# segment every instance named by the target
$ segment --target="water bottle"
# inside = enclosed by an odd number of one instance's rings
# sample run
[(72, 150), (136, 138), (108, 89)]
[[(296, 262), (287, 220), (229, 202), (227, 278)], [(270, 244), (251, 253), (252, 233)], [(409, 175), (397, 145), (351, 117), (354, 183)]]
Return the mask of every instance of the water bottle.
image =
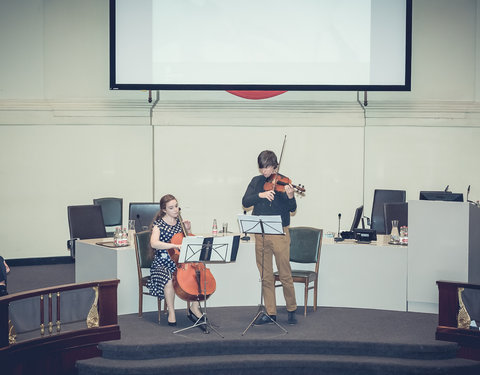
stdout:
[(217, 226), (217, 222), (215, 218), (213, 221), (212, 230), (212, 234), (213, 236), (217, 236), (218, 231)]
[(118, 228), (117, 226), (116, 228), (113, 239), (114, 243), (115, 246), (119, 246), (120, 230), (119, 226)]

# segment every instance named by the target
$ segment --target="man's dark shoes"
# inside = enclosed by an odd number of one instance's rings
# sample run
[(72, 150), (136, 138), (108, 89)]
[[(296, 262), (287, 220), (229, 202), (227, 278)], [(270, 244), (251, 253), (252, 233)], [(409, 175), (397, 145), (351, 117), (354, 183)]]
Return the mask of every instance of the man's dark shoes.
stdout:
[(263, 314), (259, 317), (258, 317), (254, 323), (256, 325), (273, 324), (273, 321), (276, 321), (276, 315), (269, 315)]
[(288, 324), (293, 325), (297, 324), (297, 320), (295, 314), (296, 311), (289, 311), (288, 314), (288, 321), (287, 319)]

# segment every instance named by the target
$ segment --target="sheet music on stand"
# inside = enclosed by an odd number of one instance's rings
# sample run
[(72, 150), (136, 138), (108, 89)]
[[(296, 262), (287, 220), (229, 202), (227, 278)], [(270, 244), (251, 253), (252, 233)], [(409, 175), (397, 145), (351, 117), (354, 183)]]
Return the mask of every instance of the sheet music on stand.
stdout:
[[(204, 274), (204, 284), (198, 286), (203, 289), (203, 296), (207, 295), (206, 263), (228, 263), (236, 261), (240, 240), (240, 235), (234, 235), (232, 236), (206, 237), (200, 236), (187, 236), (183, 238), (182, 244), (180, 250), (179, 263), (187, 263), (198, 262), (204, 264), (203, 270)], [(203, 298), (204, 310), (201, 316), (192, 326), (175, 331), (174, 333), (178, 333), (196, 327), (201, 326), (205, 326), (205, 333), (209, 333), (209, 328), (224, 338), (212, 325), (207, 318), (207, 298)]]
[(192, 236), (188, 236), (184, 238), (180, 249), (179, 263), (198, 262), (205, 262), (212, 263), (219, 262), (224, 263), (235, 262), (239, 248), (240, 236), (236, 235), (237, 236), (222, 236), (214, 237)]
[(265, 234), (272, 235), (285, 235), (283, 228), (281, 217), (280, 215), (238, 215), (238, 220), (240, 228), (242, 232), (262, 235), (262, 249), (261, 272), (261, 288), (259, 310), (247, 328), (243, 331), (242, 336), (247, 332), (250, 327), (254, 325), (256, 320), (263, 316), (268, 318), (271, 322), (284, 331), (285, 334), (289, 332), (284, 328), (270, 316), (267, 313), (263, 304), (263, 293), (264, 271), (264, 238)]
[(255, 234), (270, 234), (285, 235), (282, 224), (281, 215), (243, 215), (238, 215), (238, 220), (241, 232)]

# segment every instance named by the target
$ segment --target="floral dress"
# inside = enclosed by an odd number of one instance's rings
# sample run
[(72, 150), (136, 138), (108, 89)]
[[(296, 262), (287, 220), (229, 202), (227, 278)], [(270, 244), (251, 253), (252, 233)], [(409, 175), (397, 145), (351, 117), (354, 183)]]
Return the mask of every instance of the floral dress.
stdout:
[[(161, 299), (164, 299), (164, 290), (165, 286), (171, 278), (176, 269), (176, 265), (170, 257), (166, 249), (155, 249), (155, 255), (150, 270), (150, 282), (146, 285), (151, 295), (155, 296)], [(159, 240), (163, 242), (170, 242), (175, 233), (180, 233), (182, 230), (179, 218), (174, 226), (167, 224), (163, 219), (159, 219), (152, 224), (160, 229), (160, 236)]]

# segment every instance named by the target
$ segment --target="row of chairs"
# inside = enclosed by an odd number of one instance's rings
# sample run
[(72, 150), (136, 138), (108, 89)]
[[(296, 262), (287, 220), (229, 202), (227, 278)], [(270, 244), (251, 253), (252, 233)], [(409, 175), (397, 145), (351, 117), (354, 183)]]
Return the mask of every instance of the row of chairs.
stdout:
[[(103, 238), (114, 235), (110, 230), (115, 227), (123, 227), (123, 198), (99, 198), (93, 200), (93, 205), (76, 205), (67, 207), (68, 220), (71, 239)], [(159, 210), (159, 203), (133, 202), (129, 204), (129, 220), (135, 220), (135, 228), (138, 232), (148, 229), (154, 217)]]
[[(119, 226), (123, 226), (123, 198), (106, 197), (94, 199), (92, 205), (68, 206), (68, 217), (71, 239), (76, 238), (82, 239), (93, 238), (103, 238), (114, 234), (107, 230)], [(375, 189), (370, 222), (370, 228), (375, 230), (379, 234), (387, 234), (391, 232), (391, 220), (399, 220), (399, 226), (408, 226), (408, 207), (405, 190), (393, 190)], [(129, 204), (129, 219), (135, 220), (135, 228), (137, 232), (147, 230), (153, 218), (159, 210), (159, 203), (134, 202)], [(356, 210), (351, 230), (357, 228), (361, 219), (363, 224), (363, 206), (359, 206)]]
[[(87, 239), (112, 237), (114, 233), (114, 227), (123, 227), (123, 198), (99, 198), (93, 200), (93, 205), (80, 205), (68, 206), (67, 210), (70, 238), (67, 242), (67, 247), (70, 251), (72, 257), (75, 258), (75, 239)], [(148, 229), (153, 219), (159, 210), (159, 203), (141, 202), (133, 202), (129, 204), (129, 220), (135, 220), (135, 225), (136, 233)]]

